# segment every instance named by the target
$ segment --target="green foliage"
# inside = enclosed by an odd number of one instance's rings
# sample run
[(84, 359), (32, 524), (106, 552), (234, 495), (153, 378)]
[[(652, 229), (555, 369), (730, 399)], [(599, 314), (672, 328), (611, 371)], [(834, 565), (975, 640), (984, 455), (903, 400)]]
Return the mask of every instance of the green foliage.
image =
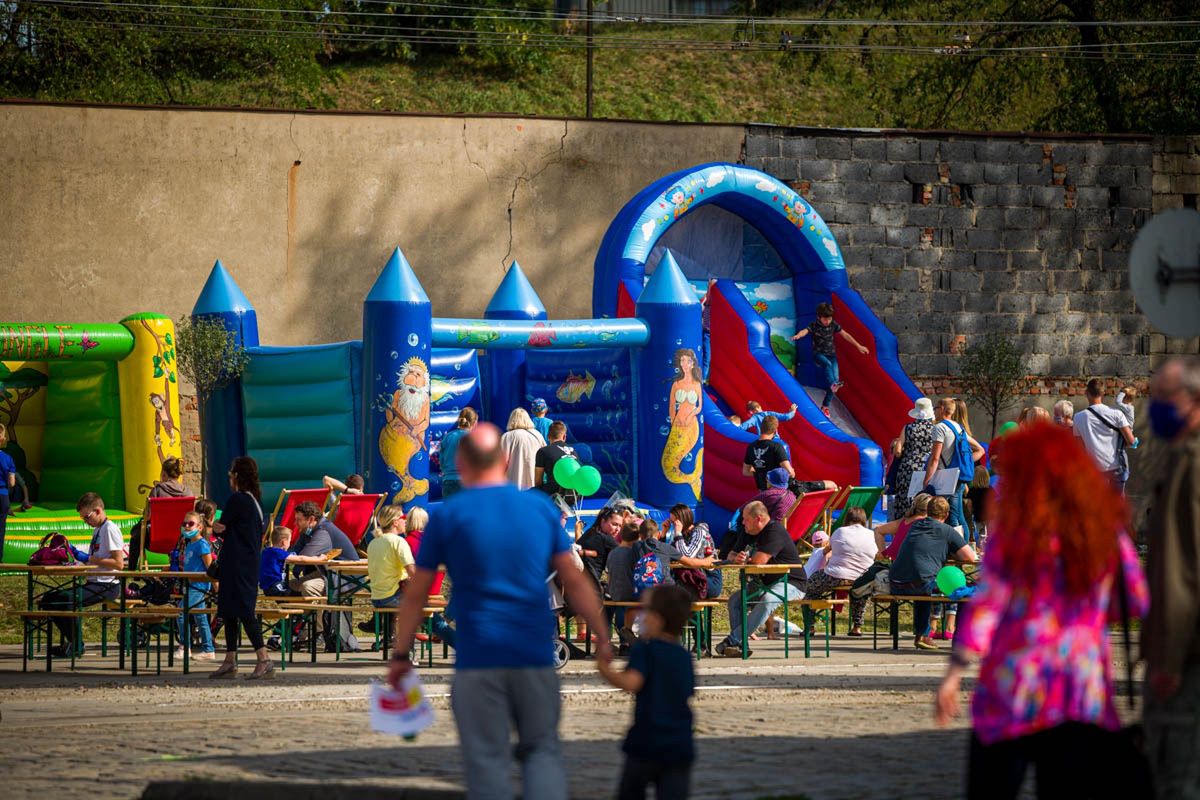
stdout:
[[(106, 102), (173, 103), (195, 102), (194, 86), (198, 80), (261, 81), (273, 87), (273, 104), (313, 104), (321, 101), (321, 70), (316, 57), (323, 51), (319, 30), (303, 22), (307, 17), (284, 11), (301, 9), (320, 10), (324, 4), (311, 0), (255, 0), (250, 11), (241, 10), (246, 5), (223, 0), (161, 0), (125, 6), (93, 4), (84, 6), (0, 1), (0, 94)], [(230, 8), (213, 10), (215, 4)]]
[(989, 413), (992, 419), (992, 438), (994, 438), (1000, 412), (1010, 404), (1025, 384), (1027, 372), (1025, 355), (1007, 336), (990, 332), (982, 341), (969, 347), (961, 357), (959, 378), (965, 397), (970, 404), (976, 405)]
[(249, 357), (244, 348), (238, 343), (234, 333), (227, 330), (219, 320), (184, 316), (177, 322), (177, 361), (180, 372), (193, 384), (200, 399), (206, 399), (215, 391), (226, 386), (241, 375), (249, 361)]
[[(1186, 18), (1194, 12), (1192, 0), (852, 0), (815, 4), (798, 0), (757, 0), (741, 4), (752, 17), (709, 24), (596, 24), (595, 114), (600, 117), (707, 122), (759, 122), (791, 125), (1109, 132), (1192, 133), (1200, 116), (1200, 82), (1194, 79), (1200, 47), (1191, 27), (1088, 25), (1088, 21)], [(312, 106), (439, 113), (581, 114), (584, 105), (582, 27), (576, 19), (553, 19), (549, 0), (480, 0), (450, 9), (378, 0), (147, 0), (134, 6), (0, 2), (0, 94), (77, 101), (265, 106)], [(1042, 25), (903, 25), (899, 22), (932, 20), (1033, 21)], [(894, 20), (883, 25), (810, 24), (819, 19)], [(791, 51), (775, 46), (785, 28), (796, 45)], [(795, 19), (781, 24), (764, 21), (772, 13)]]
[[(1023, 21), (1043, 24), (1019, 26), (992, 25), (929, 27), (890, 25), (867, 28), (816, 25), (799, 28), (796, 39), (869, 48), (908, 48), (892, 51), (862, 49), (858, 66), (869, 80), (861, 81), (867, 103), (881, 116), (880, 124), (896, 127), (1120, 132), (1193, 133), (1200, 108), (1200, 83), (1194, 79), (1200, 47), (1195, 38), (1170, 27), (1095, 25), (1089, 23), (1125, 20), (1154, 20), (1189, 17), (1196, 10), (1192, 0), (876, 0), (837, 6), (837, 16), (897, 20), (956, 20)], [(839, 69), (827, 54), (804, 55), (805, 67), (833, 74)], [(1147, 46), (1150, 42), (1174, 41), (1178, 44)]]

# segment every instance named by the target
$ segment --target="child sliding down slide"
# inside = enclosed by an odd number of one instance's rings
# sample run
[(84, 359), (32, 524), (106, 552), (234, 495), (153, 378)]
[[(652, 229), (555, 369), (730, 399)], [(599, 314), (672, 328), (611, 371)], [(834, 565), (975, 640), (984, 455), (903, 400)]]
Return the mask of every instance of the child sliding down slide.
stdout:
[(822, 370), (827, 388), (820, 408), (828, 416), (830, 412), (829, 408), (832, 397), (842, 386), (839, 375), (838, 362), (834, 345), (834, 334), (839, 334), (856, 348), (864, 355), (868, 353), (868, 348), (856, 341), (854, 337), (833, 320), (833, 306), (828, 302), (818, 304), (816, 311), (817, 319), (791, 338), (796, 341), (812, 333), (813, 361)]

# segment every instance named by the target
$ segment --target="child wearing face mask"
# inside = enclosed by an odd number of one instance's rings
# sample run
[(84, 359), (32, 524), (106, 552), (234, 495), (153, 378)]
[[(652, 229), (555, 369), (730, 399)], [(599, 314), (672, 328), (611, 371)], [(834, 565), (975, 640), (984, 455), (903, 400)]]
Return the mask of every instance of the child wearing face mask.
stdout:
[[(186, 514), (181, 526), (181, 541), (179, 549), (179, 564), (182, 572), (205, 572), (213, 558), (213, 547), (202, 534), (204, 530), (204, 518), (199, 512), (191, 511)], [(208, 614), (193, 614), (200, 637), (199, 649), (192, 657), (201, 660), (214, 660), (214, 649)], [(207, 582), (187, 581), (187, 600), (180, 602), (180, 608), (205, 609), (205, 594), (212, 586)], [(179, 641), (183, 642), (188, 635), (186, 615), (181, 613), (178, 619)], [(176, 657), (183, 657), (183, 648), (181, 644), (176, 650)]]

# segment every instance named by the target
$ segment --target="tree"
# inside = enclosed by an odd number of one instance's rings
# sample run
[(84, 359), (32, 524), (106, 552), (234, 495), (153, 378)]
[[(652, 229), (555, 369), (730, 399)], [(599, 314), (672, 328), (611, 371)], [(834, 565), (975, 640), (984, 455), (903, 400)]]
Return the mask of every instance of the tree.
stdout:
[[(1194, 79), (1200, 44), (1187, 28), (1161, 25), (1163, 21), (1190, 17), (1195, 0), (861, 0), (847, 3), (826, 3), (809, 16), (891, 20), (897, 24), (798, 26), (797, 41), (859, 50), (865, 82), (853, 70), (843, 73), (847, 80), (861, 82), (863, 102), (874, 110), (877, 124), (888, 127), (1101, 132), (1193, 133), (1200, 110), (1200, 82)], [(807, 74), (819, 67), (835, 77), (848, 68), (845, 60), (828, 58), (818, 49), (796, 68)], [(987, 20), (981, 25), (961, 20)]]
[(999, 413), (1012, 403), (1013, 399), (1025, 386), (1027, 370), (1025, 356), (1010, 339), (1001, 334), (989, 333), (982, 341), (967, 348), (961, 357), (959, 378), (963, 388), (963, 393), (969, 402), (987, 411), (992, 417), (991, 438), (995, 437)]
[[(195, 386), (201, 429), (204, 429), (206, 406), (213, 393), (225, 387), (241, 376), (250, 358), (232, 331), (227, 330), (219, 320), (205, 317), (193, 318), (185, 316), (178, 321), (176, 335), (176, 358), (179, 371)], [(201, 440), (201, 473), (202, 491), (207, 495), (207, 443)]]

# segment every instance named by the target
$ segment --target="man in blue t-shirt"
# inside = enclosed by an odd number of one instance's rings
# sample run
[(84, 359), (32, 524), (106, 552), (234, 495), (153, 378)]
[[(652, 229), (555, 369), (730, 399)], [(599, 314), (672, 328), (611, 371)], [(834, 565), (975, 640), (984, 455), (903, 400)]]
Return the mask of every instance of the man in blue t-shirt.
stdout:
[[(546, 580), (556, 571), (574, 611), (595, 631), (606, 631), (595, 587), (574, 564), (571, 539), (562, 528), (559, 511), (542, 492), (522, 492), (506, 481), (507, 462), (500, 446), (500, 431), (492, 424), (480, 424), (460, 440), (455, 457), (464, 489), (432, 513), (417, 556), (416, 572), (406, 589), (396, 623), (396, 645), (387, 679), (394, 687), (412, 666), (408, 653), (421, 620), (421, 609), (440, 565), (444, 565), (454, 588), (450, 607), (457, 624), (457, 658), (452, 703), (461, 744), (468, 797), (509, 796), (509, 744), (512, 728), (517, 729), (525, 797), (566, 798), (566, 774), (557, 732), (560, 710), (559, 680), (553, 666), (553, 644), (557, 629)], [(596, 657), (606, 663), (613, 655), (604, 638), (597, 644)]]

